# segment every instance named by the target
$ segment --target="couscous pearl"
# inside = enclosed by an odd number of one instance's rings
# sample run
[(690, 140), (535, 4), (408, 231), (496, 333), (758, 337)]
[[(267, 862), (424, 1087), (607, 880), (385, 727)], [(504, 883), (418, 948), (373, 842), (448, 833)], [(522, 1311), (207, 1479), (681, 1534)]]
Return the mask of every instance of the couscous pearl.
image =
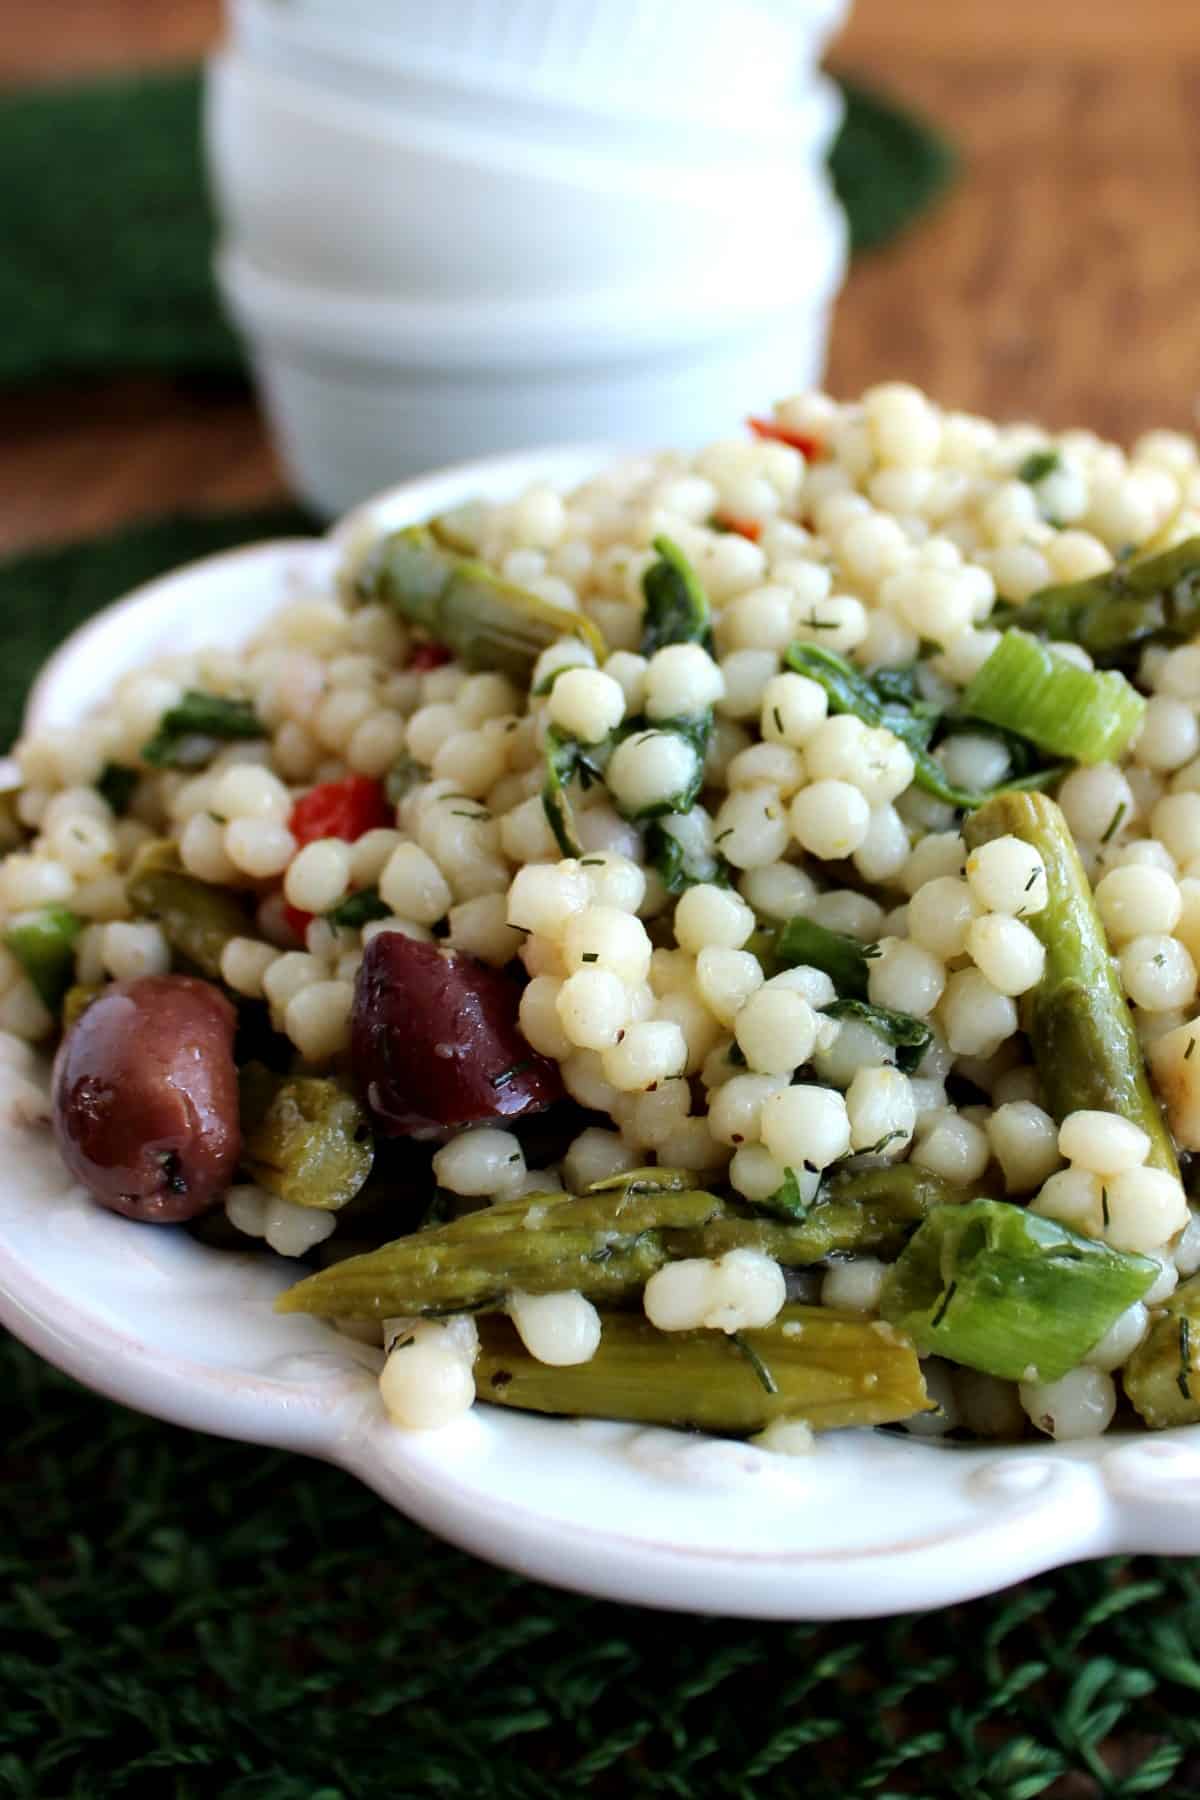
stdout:
[(236, 819), (282, 817), (290, 811), (291, 797), (285, 784), (267, 769), (250, 765), (238, 765), (225, 770), (217, 779), (212, 790), (211, 809), (231, 821)]
[(536, 1361), (552, 1366), (572, 1366), (588, 1362), (595, 1354), (601, 1339), (601, 1319), (596, 1309), (581, 1293), (573, 1292), (539, 1295), (515, 1292), (510, 1295), (507, 1309), (525, 1348)]
[(1150, 1137), (1138, 1126), (1115, 1113), (1086, 1109), (1073, 1112), (1062, 1121), (1058, 1139), (1060, 1154), (1075, 1166), (1102, 1176), (1109, 1176), (1142, 1166), (1150, 1150)]
[(1146, 1335), (1150, 1322), (1148, 1309), (1142, 1302), (1135, 1302), (1121, 1313), (1105, 1333), (1090, 1349), (1083, 1360), (1088, 1367), (1108, 1372), (1114, 1371), (1123, 1364)]
[(667, 805), (675, 796), (692, 788), (698, 774), (699, 760), (693, 745), (679, 733), (665, 730), (638, 732), (619, 743), (608, 763), (606, 779), (611, 794), (620, 809), (632, 815), (645, 814), (648, 810)]
[(1018, 1028), (1017, 1010), (1011, 998), (998, 992), (979, 970), (973, 968), (959, 971), (949, 976), (940, 1009), (940, 1020), (950, 1046), (959, 1056), (990, 1057)]
[(324, 913), (334, 906), (345, 894), (349, 885), (351, 862), (349, 845), (337, 838), (327, 838), (310, 843), (299, 850), (288, 867), (284, 879), (284, 893), (289, 905), (314, 914)]
[(815, 1086), (792, 1086), (770, 1095), (763, 1101), (760, 1113), (760, 1136), (769, 1153), (786, 1167), (823, 1169), (846, 1153), (850, 1146), (850, 1125), (845, 1101), (841, 1095), (829, 1089)]
[(774, 651), (748, 648), (734, 651), (721, 658), (720, 665), (724, 691), (716, 703), (716, 710), (723, 716), (734, 720), (745, 721), (758, 717), (762, 709), (765, 690), (778, 670), (778, 656)]
[(1036, 935), (1018, 919), (999, 913), (991, 913), (974, 920), (968, 929), (965, 948), (979, 970), (999, 993), (1014, 996), (1025, 993), (1040, 981), (1045, 967), (1045, 950)]
[(967, 857), (965, 870), (968, 886), (979, 905), (988, 911), (1026, 917), (1042, 911), (1047, 903), (1048, 891), (1044, 864), (1039, 851), (1016, 836), (1000, 836), (978, 847)]
[(1058, 1144), (1058, 1133), (1053, 1119), (1041, 1108), (1029, 1102), (1012, 1102), (996, 1108), (987, 1124), (987, 1134), (994, 1154), (1004, 1174), (1006, 1191), (1017, 1194), (1028, 1193), (1040, 1188), (1059, 1167), (1061, 1159)]
[(992, 737), (963, 732), (951, 736), (937, 754), (948, 780), (959, 787), (979, 791), (999, 785), (1009, 774), (1011, 758), (1003, 743)]
[(236, 878), (237, 870), (225, 847), (225, 828), (206, 811), (189, 817), (180, 835), (179, 842), (180, 857), (188, 873), (198, 876), (201, 880), (220, 885), (228, 884)]
[(262, 980), (263, 992), (272, 1007), (281, 1013), (294, 996), (305, 986), (323, 979), (326, 973), (326, 966), (323, 960), (303, 952), (295, 951), (276, 956), (264, 972)]
[(1132, 789), (1123, 772), (1109, 763), (1073, 770), (1058, 788), (1057, 799), (1075, 838), (1087, 842), (1101, 842), (1129, 824), (1136, 815), (1137, 809)]
[(1141, 1166), (1104, 1178), (1102, 1204), (1107, 1208), (1107, 1220), (1102, 1229), (1107, 1243), (1119, 1250), (1145, 1253), (1158, 1249), (1186, 1225), (1189, 1215), (1186, 1197), (1179, 1181), (1164, 1170)]
[(1103, 1433), (1111, 1422), (1116, 1409), (1116, 1393), (1110, 1375), (1094, 1368), (1081, 1365), (1054, 1383), (1021, 1382), (1018, 1389), (1022, 1407), (1037, 1429), (1059, 1441), (1096, 1437)]
[(965, 953), (968, 931), (980, 912), (980, 906), (965, 880), (955, 876), (938, 876), (922, 885), (912, 896), (908, 908), (908, 930), (912, 940), (945, 962)]
[(103, 927), (102, 959), (108, 972), (115, 980), (126, 980), (145, 975), (164, 974), (169, 970), (171, 961), (170, 948), (158, 924), (115, 921)]
[(783, 1270), (770, 1258), (753, 1249), (736, 1249), (717, 1259), (688, 1259), (668, 1264), (651, 1276), (644, 1290), (643, 1303), (647, 1318), (656, 1328), (666, 1331), (705, 1328), (732, 1332), (764, 1326), (777, 1316), (787, 1296)]
[(816, 895), (816, 887), (811, 876), (795, 865), (780, 862), (774, 866), (746, 871), (739, 883), (739, 890), (756, 914), (772, 920), (786, 920), (797, 914), (806, 912)]
[(894, 880), (906, 864), (910, 851), (908, 831), (901, 817), (893, 806), (886, 804), (872, 809), (867, 834), (854, 854), (855, 868), (865, 881), (888, 883)]
[[(936, 831), (920, 837), (914, 846), (901, 874), (900, 885), (911, 896), (927, 883), (941, 877), (962, 877), (966, 856), (965, 844), (958, 831)], [(903, 801), (906, 807), (911, 796), (906, 794)]]
[(555, 941), (561, 938), (569, 920), (591, 903), (591, 893), (586, 872), (575, 861), (552, 866), (532, 866), (518, 869), (509, 888), (507, 916), (509, 923), (527, 932), (541, 934)]
[(438, 1183), (452, 1192), (469, 1197), (481, 1197), (500, 1193), (519, 1182), (526, 1172), (525, 1159), (519, 1140), (510, 1133), (489, 1127), (461, 1132), (435, 1153), (432, 1160), (433, 1172)]
[(982, 1177), (990, 1161), (991, 1149), (987, 1134), (978, 1124), (946, 1108), (926, 1115), (920, 1120), (910, 1161), (957, 1185), (966, 1186)]
[(1183, 898), (1178, 884), (1172, 875), (1160, 869), (1134, 864), (1111, 869), (1099, 882), (1095, 891), (1096, 904), (1110, 942), (1118, 947), (1146, 934), (1170, 934), (1178, 923), (1183, 909)]
[(1131, 1002), (1148, 1011), (1157, 1012), (1190, 1007), (1195, 999), (1197, 990), (1197, 971), (1191, 956), (1183, 944), (1173, 937), (1160, 934), (1147, 934), (1133, 939), (1121, 950), (1119, 962), (1122, 983)]
[(1181, 767), (1195, 756), (1200, 746), (1200, 729), (1193, 706), (1165, 694), (1158, 694), (1148, 701), (1141, 728), (1132, 746), (1132, 755), (1139, 764), (1148, 769), (1170, 772)]
[(946, 970), (940, 959), (916, 943), (893, 937), (882, 939), (868, 965), (868, 996), (873, 1004), (919, 1017), (927, 1017), (939, 1003), (946, 983)]
[(828, 702), (825, 691), (819, 684), (802, 675), (790, 672), (776, 675), (767, 681), (762, 691), (760, 710), (760, 727), (763, 740), (801, 749), (826, 719)]
[(895, 1068), (860, 1069), (845, 1094), (845, 1103), (850, 1125), (851, 1148), (856, 1151), (897, 1156), (911, 1141), (916, 1126), (916, 1110), (909, 1080)]
[(284, 1010), (284, 1025), (286, 1032), (306, 1060), (317, 1061), (336, 1055), (348, 1047), (354, 991), (352, 982), (334, 979), (307, 983), (289, 999)]
[(286, 870), (296, 853), (296, 841), (286, 826), (276, 817), (243, 817), (232, 820), (224, 832), (224, 850), (234, 868), (258, 880), (269, 880)]
[(619, 976), (605, 969), (589, 967), (576, 971), (563, 982), (556, 997), (558, 1016), (571, 1043), (581, 1048), (603, 1050), (613, 1046), (629, 1018), (629, 989)]
[(598, 743), (620, 724), (625, 712), (625, 696), (620, 684), (609, 675), (593, 669), (568, 669), (559, 674), (549, 696), (548, 709), (551, 722), (567, 735), (586, 743)]
[(859, 1255), (844, 1262), (833, 1264), (823, 1278), (819, 1303), (836, 1311), (858, 1313), (865, 1316), (877, 1313), (888, 1266), (877, 1258)]
[(699, 644), (670, 644), (659, 650), (650, 658), (645, 675), (645, 711), (650, 719), (664, 720), (700, 714), (723, 696), (724, 679), (720, 668)]
[(696, 988), (709, 1010), (722, 1024), (732, 1027), (740, 1009), (763, 983), (763, 970), (758, 960), (750, 952), (709, 945), (699, 952), (696, 964)]
[(564, 1179), (570, 1192), (582, 1193), (593, 1184), (637, 1167), (637, 1156), (619, 1133), (589, 1126), (572, 1141), (562, 1165)]
[(379, 1378), (380, 1398), (391, 1423), (407, 1430), (441, 1429), (466, 1413), (474, 1403), (475, 1387), (470, 1361), (450, 1345), (439, 1342), (436, 1338), (416, 1335), (423, 1328), (414, 1326), (409, 1337), (402, 1338), (387, 1358)]
[(782, 744), (761, 742), (749, 746), (733, 757), (726, 770), (726, 780), (730, 789), (745, 788), (761, 785), (775, 788), (788, 797), (803, 785), (806, 778), (805, 766), (800, 753)]
[(568, 971), (597, 968), (609, 971), (631, 986), (646, 980), (650, 968), (652, 948), (645, 927), (638, 918), (620, 908), (593, 904), (567, 920), (562, 937), (563, 959)]
[(453, 898), (450, 886), (435, 861), (415, 843), (401, 843), (393, 850), (379, 878), (380, 897), (396, 914), (426, 925), (432, 925), (448, 913)]
[(1029, 1204), (1029, 1210), (1042, 1215), (1043, 1219), (1054, 1219), (1087, 1237), (1099, 1237), (1105, 1223), (1105, 1206), (1099, 1175), (1093, 1175), (1085, 1168), (1060, 1168), (1057, 1174), (1051, 1175)]
[(751, 1069), (764, 1074), (788, 1074), (808, 1061), (816, 1044), (818, 1020), (812, 1008), (800, 994), (786, 989), (762, 987), (750, 998), (738, 1013), (735, 1022), (735, 1037)]
[(628, 1026), (613, 1047), (604, 1051), (602, 1059), (604, 1076), (619, 1092), (645, 1091), (656, 1083), (679, 1075), (686, 1066), (688, 1058), (687, 1046), (679, 1026), (673, 1022), (652, 1020)]
[(736, 869), (771, 866), (785, 854), (791, 834), (788, 810), (782, 794), (776, 789), (765, 786), (757, 786), (729, 794), (714, 819), (714, 840), (726, 861)]
[(739, 950), (755, 930), (755, 916), (750, 906), (732, 890), (708, 884), (696, 884), (684, 892), (675, 908), (674, 927), (676, 940), (681, 948), (697, 955), (709, 945)]
[(709, 1093), (708, 1124), (713, 1137), (719, 1142), (733, 1146), (756, 1143), (759, 1137), (761, 1107), (766, 1097), (787, 1088), (787, 1076), (733, 1073), (721, 1086)]
[(791, 804), (790, 821), (792, 833), (803, 848), (821, 860), (836, 860), (852, 855), (866, 840), (870, 826), (870, 808), (861, 791), (847, 782), (836, 780), (821, 780), (813, 783), (796, 795)]
[(1176, 862), (1187, 865), (1200, 856), (1200, 792), (1185, 791), (1169, 794), (1157, 800), (1152, 809), (1150, 823), (1154, 837), (1162, 842)]
[(519, 1005), (518, 1019), (522, 1033), (535, 1051), (560, 1061), (570, 1056), (574, 1047), (563, 1027), (557, 1008), (557, 998), (563, 983), (552, 975), (535, 975), (523, 989)]

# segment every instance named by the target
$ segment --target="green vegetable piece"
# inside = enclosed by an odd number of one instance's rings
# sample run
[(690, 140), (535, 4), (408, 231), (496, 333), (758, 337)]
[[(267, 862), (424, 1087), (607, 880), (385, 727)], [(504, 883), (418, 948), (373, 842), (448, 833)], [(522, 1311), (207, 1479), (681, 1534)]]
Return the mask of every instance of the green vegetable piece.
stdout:
[(712, 1194), (695, 1191), (622, 1191), (575, 1196), (558, 1194), (523, 1196), (401, 1239), (371, 1253), (344, 1261), (287, 1291), (277, 1303), (280, 1310), (308, 1312), (329, 1317), (376, 1318), (453, 1312), (498, 1306), (512, 1289), (541, 1294), (576, 1289), (597, 1302), (616, 1303), (635, 1297), (650, 1274), (667, 1259), (659, 1234), (663, 1227), (697, 1226), (723, 1213), (724, 1204)]
[(221, 956), (232, 937), (254, 935), (253, 926), (239, 894), (205, 882), (183, 870), (176, 845), (169, 840), (152, 840), (140, 849), (126, 879), (126, 892), (136, 916), (158, 920), (171, 948), (203, 975), (214, 981), (221, 979)]
[(95, 784), (97, 790), (115, 815), (119, 817), (125, 813), (139, 778), (138, 771), (134, 768), (110, 761), (105, 764)]
[(872, 728), (885, 728), (905, 743), (914, 759), (914, 784), (940, 801), (963, 810), (979, 806), (991, 792), (1045, 786), (1063, 772), (1058, 768), (1037, 768), (1004, 783), (995, 790), (981, 791), (960, 788), (948, 780), (940, 763), (927, 748), (941, 719), (940, 709), (920, 700), (909, 703), (884, 698), (872, 681), (837, 654), (815, 645), (801, 643), (790, 646), (786, 659), (790, 668), (815, 680), (825, 689), (831, 713), (850, 713)]
[(1053, 1382), (1077, 1365), (1121, 1313), (1147, 1291), (1160, 1271), (1150, 1258), (1121, 1252), (1010, 1202), (976, 1198), (962, 1205), (937, 1207), (921, 1225), (885, 1279), (881, 1299), (881, 1316), (910, 1334), (921, 1354), (935, 1354), (1004, 1379)]
[(804, 1199), (796, 1172), (788, 1166), (785, 1170), (785, 1180), (775, 1192), (764, 1201), (758, 1203), (759, 1210), (772, 1216), (791, 1222), (803, 1222), (811, 1210), (813, 1201)]
[(531, 1357), (506, 1317), (480, 1320), (480, 1353), (474, 1368), (478, 1396), (498, 1404), (542, 1413), (620, 1419), (741, 1436), (761, 1430), (774, 1419), (804, 1419), (814, 1430), (895, 1422), (929, 1408), (917, 1357), (906, 1338), (885, 1326), (812, 1306), (790, 1305), (768, 1326), (728, 1335), (712, 1330), (660, 1332), (639, 1314), (605, 1316), (599, 1349), (588, 1363), (554, 1368)]
[(275, 1074), (256, 1062), (244, 1067), (239, 1075), (243, 1165), (255, 1183), (293, 1204), (329, 1211), (340, 1209), (357, 1195), (371, 1172), (374, 1152), (372, 1134), (362, 1108), (347, 1088), (334, 1078)]
[(647, 828), (644, 841), (645, 860), (655, 869), (669, 894), (678, 895), (695, 884), (732, 885), (731, 866), (718, 852), (697, 852), (687, 846), (675, 832), (670, 816), (651, 821)]
[(539, 653), (561, 637), (578, 635), (602, 661), (608, 652), (601, 634), (583, 613), (556, 606), (502, 578), (480, 562), (445, 548), (426, 525), (413, 525), (383, 537), (368, 556), (354, 584), (360, 598), (388, 603), (409, 622), (426, 630), (469, 667), (498, 670), (527, 685)]
[(961, 1194), (961, 1190), (915, 1167), (898, 1165), (841, 1173), (830, 1180), (800, 1223), (759, 1217), (706, 1191), (679, 1187), (680, 1171), (633, 1171), (583, 1195), (545, 1194), (504, 1201), (342, 1262), (289, 1290), (277, 1303), (280, 1310), (361, 1319), (495, 1309), (513, 1289), (536, 1293), (578, 1290), (597, 1303), (613, 1306), (635, 1305), (647, 1278), (671, 1259), (718, 1256), (733, 1248), (756, 1248), (790, 1266), (805, 1266), (833, 1255), (859, 1251), (894, 1256), (929, 1209)]
[(775, 936), (773, 947), (774, 960), (781, 967), (812, 966), (829, 975), (840, 996), (866, 1001), (869, 961), (868, 948), (857, 939), (822, 926), (802, 915), (796, 915), (781, 926)]
[(1200, 1422), (1200, 1276), (1194, 1276), (1180, 1285), (1153, 1316), (1149, 1332), (1129, 1357), (1121, 1373), (1126, 1395), (1147, 1426), (1156, 1429)]
[(697, 1177), (693, 1170), (654, 1165), (636, 1168), (603, 1178), (588, 1185), (587, 1193), (609, 1193), (634, 1194), (697, 1191)]
[(568, 790), (572, 780), (578, 776), (584, 789), (601, 779), (610, 746), (586, 746), (560, 732), (556, 726), (546, 729), (543, 748), (545, 768), (542, 791), (543, 810), (564, 857), (581, 857), (584, 852), (576, 834), (573, 811)]
[(375, 887), (366, 887), (352, 893), (323, 916), (328, 923), (336, 927), (356, 929), (374, 920), (389, 916), (391, 911)]
[(730, 1206), (702, 1225), (663, 1232), (664, 1249), (673, 1257), (717, 1257), (734, 1248), (756, 1248), (788, 1267), (805, 1267), (833, 1256), (870, 1253), (886, 1260), (899, 1254), (917, 1224), (936, 1206), (960, 1202), (963, 1190), (913, 1164), (903, 1163), (855, 1170), (841, 1169), (824, 1181), (817, 1198), (801, 1216), (788, 1220), (746, 1215)]
[(928, 1024), (910, 1015), (870, 1004), (861, 1000), (850, 998), (837, 1000), (821, 1009), (826, 1016), (838, 1019), (855, 1019), (865, 1024), (886, 1042), (895, 1047), (897, 1067), (905, 1074), (913, 1074), (932, 1041), (933, 1033)]
[(47, 1009), (56, 1015), (74, 976), (74, 947), (83, 927), (83, 919), (62, 905), (48, 905), (41, 908), (16, 915), (10, 921), (4, 935), (5, 946), (18, 961)]
[(647, 568), (642, 580), (645, 604), (641, 653), (648, 657), (664, 646), (675, 643), (694, 642), (708, 646), (711, 642), (711, 610), (707, 596), (688, 560), (670, 538), (660, 535), (652, 541), (659, 558)]
[(1100, 667), (1135, 667), (1142, 648), (1151, 643), (1169, 645), (1184, 643), (1200, 631), (1200, 535), (1152, 556), (1117, 565), (1102, 574), (1041, 590), (1019, 607), (1014, 617), (1024, 630), (1058, 641), (1079, 643)]
[(961, 701), (965, 712), (1005, 729), (1019, 730), (1042, 749), (1087, 765), (1117, 759), (1139, 729), (1147, 706), (1143, 698), (1117, 670), (1086, 671), (1021, 630), (1009, 628), (968, 686)]
[(1057, 450), (1045, 449), (1031, 452), (1020, 465), (1016, 472), (1018, 479), (1030, 485), (1035, 485), (1060, 468), (1061, 459)]
[(397, 804), (420, 783), (429, 779), (430, 771), (408, 753), (404, 751), (393, 764), (385, 779), (385, 790), (388, 801), (393, 804)]
[(204, 766), (214, 754), (214, 741), (257, 739), (265, 736), (265, 729), (256, 716), (252, 702), (191, 690), (184, 693), (180, 701), (164, 713), (155, 734), (141, 750), (142, 760), (156, 768), (192, 768)]
[(1008, 793), (996, 796), (965, 822), (964, 833), (970, 850), (1005, 834), (1016, 836), (1037, 849), (1046, 869), (1048, 903), (1025, 920), (1047, 951), (1043, 978), (1022, 1002), (1022, 1024), (1029, 1035), (1049, 1111), (1059, 1123), (1074, 1110), (1093, 1109), (1118, 1113), (1144, 1129), (1151, 1141), (1148, 1164), (1179, 1175), (1172, 1141), (1150, 1086), (1130, 1012), (1078, 852), (1059, 806), (1044, 795)]

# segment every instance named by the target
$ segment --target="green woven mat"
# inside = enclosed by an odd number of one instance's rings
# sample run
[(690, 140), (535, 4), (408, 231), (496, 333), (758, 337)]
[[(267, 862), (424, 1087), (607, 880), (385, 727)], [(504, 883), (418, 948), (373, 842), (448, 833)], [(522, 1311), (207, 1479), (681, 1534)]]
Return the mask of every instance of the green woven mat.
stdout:
[[(571, 1597), (485, 1567), (431, 1539), (342, 1473), (287, 1456), (208, 1439), (150, 1421), (90, 1395), (10, 1342), (0, 1346), (0, 1794), (12, 1800), (560, 1800), (590, 1783), (601, 1800), (637, 1795), (730, 1800), (1111, 1800), (1200, 1794), (1200, 1571), (1193, 1562), (1115, 1560), (1054, 1573), (994, 1597), (922, 1617), (822, 1626), (685, 1619)], [(175, 521), (0, 565), (0, 619), (6, 620), (6, 705), (62, 630), (138, 579), (230, 541), (297, 527), (294, 513)]]
[[(238, 346), (221, 318), (210, 273), (213, 223), (205, 195), (199, 139), (199, 79), (192, 71), (9, 94), (0, 99), (0, 320), (0, 382), (19, 382), (116, 368), (230, 375), (242, 370)], [(832, 155), (833, 175), (849, 216), (855, 249), (880, 244), (938, 197), (952, 177), (955, 156), (935, 131), (886, 100), (846, 81), (847, 119)]]

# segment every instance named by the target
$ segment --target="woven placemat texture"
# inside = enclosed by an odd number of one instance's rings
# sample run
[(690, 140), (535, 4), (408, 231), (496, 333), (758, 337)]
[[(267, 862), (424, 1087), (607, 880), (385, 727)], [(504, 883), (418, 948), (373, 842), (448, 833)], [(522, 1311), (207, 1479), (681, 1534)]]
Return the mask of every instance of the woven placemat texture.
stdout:
[[(644, 1795), (687, 1800), (1126, 1800), (1152, 1793), (1180, 1800), (1200, 1794), (1200, 1574), (1195, 1563), (1120, 1559), (1057, 1572), (994, 1597), (923, 1616), (819, 1626), (682, 1618), (573, 1597), (489, 1568), (437, 1542), (337, 1470), (163, 1426), (89, 1394), (9, 1340), (0, 1349), (0, 1794), (7, 1800), (554, 1800), (588, 1787), (602, 1800)], [(97, 605), (180, 560), (244, 539), (303, 528), (302, 515), (283, 513), (175, 520), (0, 565), (7, 709), (53, 640)], [(753, 1533), (753, 1520), (740, 1509), (729, 1530)]]
[[(240, 348), (221, 316), (210, 271), (214, 227), (204, 183), (200, 142), (200, 81), (194, 70), (7, 94), (0, 99), (0, 306), (0, 384), (119, 369), (241, 376)], [(886, 99), (846, 81), (847, 117), (831, 161), (856, 250), (880, 244), (928, 206), (953, 178), (954, 152), (935, 131)]]

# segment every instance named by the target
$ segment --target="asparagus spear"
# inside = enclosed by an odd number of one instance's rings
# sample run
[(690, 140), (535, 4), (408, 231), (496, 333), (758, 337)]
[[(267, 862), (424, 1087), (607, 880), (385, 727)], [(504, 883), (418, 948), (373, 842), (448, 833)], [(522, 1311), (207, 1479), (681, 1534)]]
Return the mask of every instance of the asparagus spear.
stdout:
[(20, 964), (48, 1010), (57, 1013), (74, 974), (74, 946), (83, 928), (83, 920), (68, 908), (54, 904), (14, 916), (4, 933), (4, 944)]
[(157, 919), (171, 947), (208, 978), (219, 981), (222, 951), (233, 936), (252, 935), (252, 925), (239, 897), (232, 891), (205, 882), (183, 871), (176, 846), (170, 840), (153, 840), (139, 850), (126, 881), (126, 893), (137, 915)]
[(176, 705), (165, 712), (154, 735), (141, 750), (142, 761), (159, 768), (198, 768), (211, 759), (218, 741), (262, 738), (266, 733), (249, 700), (208, 694), (197, 690), (188, 690)]
[(1116, 759), (1139, 729), (1146, 711), (1146, 702), (1119, 671), (1082, 669), (1023, 630), (1008, 629), (961, 696), (963, 713), (1009, 731), (1018, 731), (1040, 749), (1087, 764)]
[(1131, 1403), (1148, 1426), (1155, 1429), (1200, 1422), (1200, 1298), (1200, 1275), (1181, 1284), (1154, 1316), (1148, 1334), (1131, 1354), (1122, 1371), (1123, 1386)]
[(386, 602), (411, 623), (423, 628), (471, 667), (499, 670), (526, 683), (540, 652), (562, 636), (579, 636), (602, 659), (607, 651), (598, 629), (581, 613), (560, 607), (502, 578), (477, 561), (444, 548), (427, 526), (416, 524), (382, 537), (359, 571), (355, 585), (360, 598)]
[(357, 1194), (371, 1172), (374, 1145), (369, 1126), (357, 1099), (339, 1082), (329, 1077), (277, 1075), (259, 1063), (248, 1064), (239, 1073), (243, 1165), (256, 1183), (290, 1202), (324, 1210), (338, 1210)]
[(1054, 640), (1078, 642), (1100, 666), (1130, 666), (1147, 643), (1174, 644), (1185, 642), (1200, 629), (1200, 537), (1193, 537), (1156, 555), (1116, 566), (1100, 575), (1043, 590), (1024, 603), (1013, 616), (1023, 629)]
[(961, 1206), (936, 1208), (920, 1227), (884, 1281), (881, 1315), (910, 1334), (920, 1350), (1005, 1379), (1055, 1381), (1075, 1366), (1127, 1307), (1142, 1297), (1160, 1273), (1158, 1263), (1075, 1234), (1061, 1224), (1008, 1202), (977, 1198)]
[(474, 1370), (478, 1397), (506, 1406), (546, 1413), (622, 1419), (743, 1436), (760, 1430), (776, 1418), (803, 1419), (815, 1429), (894, 1422), (929, 1408), (918, 1360), (908, 1339), (890, 1327), (815, 1307), (787, 1306), (769, 1326), (727, 1335), (706, 1330), (661, 1333), (638, 1315), (606, 1315), (599, 1347), (590, 1362), (555, 1368), (531, 1358), (508, 1319), (498, 1316), (480, 1320), (480, 1351)]
[(1174, 1147), (1151, 1089), (1128, 1007), (1082, 865), (1062, 812), (1054, 801), (1041, 794), (1011, 792), (997, 795), (965, 821), (964, 834), (970, 849), (1006, 834), (1018, 837), (1038, 850), (1046, 870), (1048, 904), (1026, 920), (1046, 949), (1044, 977), (1023, 1001), (1023, 1017), (1051, 1114), (1059, 1121), (1078, 1108), (1115, 1112), (1139, 1125), (1152, 1140), (1148, 1163), (1178, 1176)]
[(349, 1318), (416, 1316), (496, 1307), (514, 1289), (538, 1294), (574, 1290), (608, 1306), (634, 1303), (649, 1276), (671, 1259), (719, 1256), (733, 1248), (756, 1248), (790, 1266), (802, 1266), (851, 1250), (894, 1255), (929, 1208), (962, 1194), (926, 1171), (900, 1165), (839, 1174), (800, 1222), (757, 1217), (708, 1192), (672, 1187), (605, 1189), (579, 1197), (559, 1193), (521, 1197), (408, 1236), (312, 1276), (280, 1297), (279, 1310)]

